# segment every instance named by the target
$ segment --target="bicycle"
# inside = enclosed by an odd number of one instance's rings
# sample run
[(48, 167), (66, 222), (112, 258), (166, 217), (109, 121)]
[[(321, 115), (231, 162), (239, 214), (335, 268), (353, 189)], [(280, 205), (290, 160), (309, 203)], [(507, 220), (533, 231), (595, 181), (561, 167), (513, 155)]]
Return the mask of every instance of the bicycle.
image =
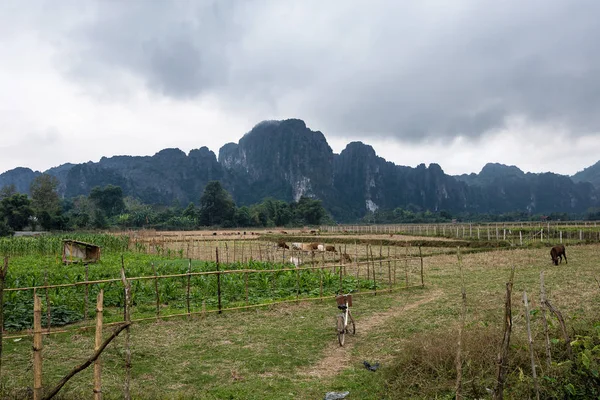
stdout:
[(336, 298), (337, 306), (343, 313), (338, 314), (336, 321), (336, 326), (338, 339), (340, 346), (344, 346), (345, 338), (346, 333), (354, 335), (356, 332), (355, 324), (354, 320), (350, 311), (350, 307), (352, 306), (352, 295), (349, 293), (345, 295), (337, 295)]

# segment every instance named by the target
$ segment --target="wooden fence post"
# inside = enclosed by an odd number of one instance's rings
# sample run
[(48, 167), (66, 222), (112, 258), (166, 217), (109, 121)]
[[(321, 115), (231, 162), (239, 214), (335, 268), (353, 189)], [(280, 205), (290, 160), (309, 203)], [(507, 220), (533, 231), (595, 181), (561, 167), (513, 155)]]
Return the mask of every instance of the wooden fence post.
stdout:
[(502, 346), (498, 355), (497, 362), (497, 383), (493, 395), (493, 400), (499, 400), (503, 399), (503, 393), (504, 383), (508, 366), (508, 352), (510, 343), (510, 339), (512, 327), (512, 317), (511, 298), (515, 268), (513, 265), (511, 272), (510, 278), (506, 285), (505, 309), (504, 320), (504, 332)]
[(567, 352), (569, 359), (573, 359), (572, 353), (571, 342), (563, 317), (559, 310), (558, 310), (551, 304), (549, 300), (545, 299), (545, 303), (548, 308), (557, 318), (561, 327), (565, 341)]
[(421, 280), (421, 284), (423, 288), (424, 286), (424, 273), (423, 262), (423, 258), (421, 246), (419, 246), (420, 267)]
[(372, 250), (372, 246), (370, 246), (370, 252), (372, 264), (373, 271), (372, 269), (373, 277), (374, 293), (376, 296), (377, 292), (376, 283), (376, 278), (375, 263), (373, 254)]
[(463, 332), (465, 324), (466, 314), (466, 291), (464, 281), (464, 276), (462, 266), (462, 258), (460, 252), (460, 246), (457, 249), (457, 255), (458, 261), (461, 280), (462, 308), (461, 306), (461, 318), (459, 328), (458, 349), (457, 347), (456, 366), (457, 373), (456, 384), (456, 400), (462, 399), (462, 346)]
[[(219, 257), (219, 255), (218, 246), (215, 251), (216, 266), (217, 274), (217, 286), (218, 306), (218, 313), (221, 314), (222, 312), (221, 290), (220, 274)], [(260, 250), (260, 245), (259, 248)]]
[(191, 279), (192, 265), (192, 261), (190, 258), (189, 260), (188, 268), (187, 281), (186, 303), (187, 309), (187, 319), (190, 320), (191, 318), (190, 297), (190, 289)]
[[(97, 297), (96, 316), (95, 348), (96, 353), (102, 344), (103, 311), (103, 289), (101, 289)], [(94, 400), (102, 400), (101, 379), (101, 374), (102, 364), (99, 357), (94, 361), (94, 387), (93, 391), (94, 395)]]
[[(84, 320), (87, 320), (88, 316), (88, 310), (89, 292), (89, 288), (87, 283), (85, 284), (84, 305)], [(89, 267), (87, 263), (85, 263), (85, 282), (87, 282), (89, 278)]]
[(540, 291), (541, 301), (540, 305), (542, 313), (542, 317), (544, 329), (546, 349), (546, 364), (549, 369), (551, 365), (551, 348), (548, 329), (548, 325), (546, 311), (547, 307), (545, 301), (546, 301), (544, 279), (544, 271), (540, 271)]
[[(49, 296), (49, 291), (48, 287), (46, 287), (45, 290), (46, 305), (47, 327), (48, 332), (50, 332), (51, 328), (51, 308)], [(47, 286), (48, 286), (48, 270), (46, 265), (44, 273), (44, 286)], [(84, 318), (85, 320), (85, 315)]]
[(41, 400), (43, 395), (42, 376), (42, 350), (43, 346), (42, 337), (42, 326), (41, 321), (42, 311), (41, 300), (34, 292), (34, 316), (33, 339), (33, 370), (34, 374), (33, 397), (34, 400)]
[(5, 282), (8, 270), (8, 258), (6, 255), (4, 258), (4, 263), (2, 268), (0, 268), (0, 386), (2, 383), (2, 353), (3, 345), (2, 347), (3, 339), (4, 315), (3, 301), (4, 293)]
[(539, 400), (540, 397), (535, 362), (532, 334), (531, 333), (530, 320), (528, 298), (525, 290), (523, 293), (523, 298), (525, 309), (526, 324), (527, 326), (528, 341), (530, 354), (532, 373), (536, 395), (536, 399)]
[(122, 266), (121, 271), (121, 278), (124, 288), (124, 320), (127, 325), (125, 339), (125, 376), (123, 389), (124, 391), (124, 400), (131, 400), (130, 391), (131, 369), (131, 360), (130, 337), (130, 329), (129, 325), (131, 322), (130, 310), (131, 300), (131, 287), (126, 277), (123, 256), (122, 254), (121, 259)]
[(153, 262), (152, 261), (151, 266), (155, 277), (154, 280), (154, 284), (156, 296), (156, 317), (157, 321), (159, 320), (160, 316), (160, 298), (158, 284), (158, 276), (157, 271)]

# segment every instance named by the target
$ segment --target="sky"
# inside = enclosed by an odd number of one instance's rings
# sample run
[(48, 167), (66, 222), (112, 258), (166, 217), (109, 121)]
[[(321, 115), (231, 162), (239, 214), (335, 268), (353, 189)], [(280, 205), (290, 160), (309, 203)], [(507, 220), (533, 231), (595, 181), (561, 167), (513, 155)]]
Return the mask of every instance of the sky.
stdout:
[(206, 146), (217, 154), (223, 143), (236, 142), (262, 120), (302, 118), (310, 129), (321, 131), (337, 154), (352, 140), (370, 144), (381, 157), (400, 165), (439, 164), (448, 175), (477, 172), (488, 162), (516, 165), (524, 171), (572, 174), (600, 160), (600, 23), (600, 2), (593, 0), (452, 0), (325, 0), (126, 0), (60, 0), (3, 0), (0, 4), (0, 173), (21, 166), (41, 171), (65, 163), (97, 162), (104, 155), (152, 155), (164, 148), (194, 149)]

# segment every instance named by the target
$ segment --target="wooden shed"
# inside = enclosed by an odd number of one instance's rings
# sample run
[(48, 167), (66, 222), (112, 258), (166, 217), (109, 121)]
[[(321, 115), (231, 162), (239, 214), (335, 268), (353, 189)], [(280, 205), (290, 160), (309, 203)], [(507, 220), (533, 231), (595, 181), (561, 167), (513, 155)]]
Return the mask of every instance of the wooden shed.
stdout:
[(100, 260), (101, 253), (101, 249), (99, 246), (92, 244), (74, 240), (65, 239), (63, 242), (62, 259), (64, 264), (77, 263), (94, 263)]

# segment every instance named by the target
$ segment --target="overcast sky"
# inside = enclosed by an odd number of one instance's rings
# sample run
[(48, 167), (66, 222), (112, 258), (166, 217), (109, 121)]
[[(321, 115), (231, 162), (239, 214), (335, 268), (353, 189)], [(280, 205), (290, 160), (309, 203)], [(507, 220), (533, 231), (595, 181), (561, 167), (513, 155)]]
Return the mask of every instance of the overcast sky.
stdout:
[(350, 142), (359, 140), (371, 145), (380, 156), (401, 165), (437, 162), (449, 174), (477, 172), (489, 161), (515, 165), (526, 171), (572, 174), (600, 160), (600, 3), (596, 0), (469, 0), (438, 1), (340, 0), (137, 0), (71, 1), (1, 0), (0, 9), (0, 173), (22, 165), (39, 171), (68, 162), (79, 163), (116, 155), (152, 155), (163, 148), (176, 147), (186, 151), (206, 145), (216, 153), (223, 144), (237, 140), (263, 119), (302, 118), (311, 129), (322, 131), (337, 154)]

